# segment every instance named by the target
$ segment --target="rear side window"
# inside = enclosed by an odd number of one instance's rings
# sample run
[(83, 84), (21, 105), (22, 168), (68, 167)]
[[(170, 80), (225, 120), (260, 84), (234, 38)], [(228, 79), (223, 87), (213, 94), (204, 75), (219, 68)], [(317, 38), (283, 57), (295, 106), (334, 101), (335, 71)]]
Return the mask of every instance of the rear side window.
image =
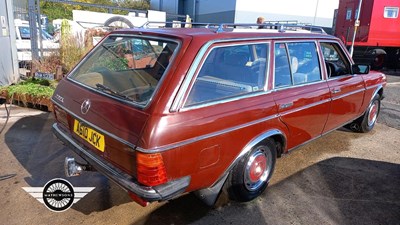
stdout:
[(318, 56), (316, 46), (314, 42), (301, 42), (297, 43), (276, 43), (275, 46), (275, 87), (282, 87), (303, 84), (315, 82), (321, 80), (321, 74)]
[(265, 85), (267, 58), (269, 49), (269, 45), (265, 43), (261, 44), (254, 44), (216, 47), (211, 50), (207, 56), (198, 74), (185, 105), (188, 106), (222, 100), (229, 98), (263, 90)]

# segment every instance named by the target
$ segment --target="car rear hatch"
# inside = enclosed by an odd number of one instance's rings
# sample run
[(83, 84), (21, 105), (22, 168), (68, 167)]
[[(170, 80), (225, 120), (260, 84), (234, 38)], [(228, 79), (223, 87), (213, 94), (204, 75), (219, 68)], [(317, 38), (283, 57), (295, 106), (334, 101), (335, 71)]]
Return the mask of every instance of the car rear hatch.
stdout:
[(65, 79), (60, 82), (53, 96), (54, 110), (57, 122), (56, 126), (63, 128), (75, 141), (90, 150), (90, 154), (96, 154), (132, 176), (136, 177), (136, 158), (135, 149), (149, 116), (146, 110), (159, 86), (170, 63), (175, 56), (179, 45), (177, 41), (164, 38), (139, 35), (113, 34), (107, 37), (92, 50)]

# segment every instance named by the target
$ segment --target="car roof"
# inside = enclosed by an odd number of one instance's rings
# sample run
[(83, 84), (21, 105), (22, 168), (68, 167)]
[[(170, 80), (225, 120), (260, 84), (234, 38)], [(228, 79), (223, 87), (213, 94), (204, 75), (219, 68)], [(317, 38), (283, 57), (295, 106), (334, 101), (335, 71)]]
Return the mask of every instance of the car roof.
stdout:
[(192, 37), (190, 38), (201, 37), (207, 39), (235, 39), (258, 38), (268, 38), (272, 39), (287, 38), (311, 38), (316, 39), (320, 38), (325, 39), (337, 39), (331, 35), (311, 32), (307, 30), (286, 30), (282, 31), (275, 29), (240, 29), (224, 28), (220, 30), (216, 28), (131, 28), (129, 29), (123, 29), (111, 32), (111, 34), (116, 34), (120, 33), (127, 34), (137, 34), (161, 36), (166, 36), (178, 38), (185, 38)]

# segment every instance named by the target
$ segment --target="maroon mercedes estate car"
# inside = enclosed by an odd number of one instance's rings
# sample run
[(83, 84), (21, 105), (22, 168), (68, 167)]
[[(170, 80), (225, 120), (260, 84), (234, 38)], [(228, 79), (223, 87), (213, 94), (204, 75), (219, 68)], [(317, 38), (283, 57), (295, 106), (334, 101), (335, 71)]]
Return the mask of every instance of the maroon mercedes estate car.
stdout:
[(337, 38), (325, 34), (296, 29), (241, 29), (222, 25), (217, 28), (196, 28), (128, 29), (111, 32), (60, 82), (52, 98), (56, 121), (53, 126), (54, 134), (81, 157), (84, 164), (76, 162), (74, 158), (66, 158), (65, 165), (67, 176), (79, 175), (82, 171), (94, 169), (102, 173), (128, 191), (131, 197), (141, 205), (175, 198), (183, 193), (193, 192), (210, 205), (214, 204), (221, 190), (225, 190), (233, 200), (248, 201), (260, 195), (266, 188), (274, 170), (276, 158), (301, 145), (343, 126), (358, 132), (368, 132), (375, 126), (386, 81), (385, 74), (369, 70), (368, 66), (354, 64), (345, 47)]

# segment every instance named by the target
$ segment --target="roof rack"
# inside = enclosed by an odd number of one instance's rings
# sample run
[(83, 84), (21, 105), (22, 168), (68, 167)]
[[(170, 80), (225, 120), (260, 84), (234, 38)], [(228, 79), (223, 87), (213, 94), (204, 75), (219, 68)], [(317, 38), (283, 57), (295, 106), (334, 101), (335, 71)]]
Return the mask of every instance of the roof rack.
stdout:
[(210, 23), (188, 22), (175, 21), (169, 22), (158, 22), (148, 21), (139, 28), (149, 28), (151, 24), (163, 24), (163, 27), (170, 26), (173, 28), (186, 28), (201, 27), (205, 28), (216, 29), (215, 33), (219, 33), (229, 31), (228, 29), (242, 28), (243, 29), (272, 29), (277, 30), (280, 32), (306, 30), (311, 32), (318, 33), (326, 34), (322, 27), (304, 23), (299, 23), (295, 20), (289, 20), (285, 21), (268, 21), (264, 23), (260, 24), (250, 23)]

